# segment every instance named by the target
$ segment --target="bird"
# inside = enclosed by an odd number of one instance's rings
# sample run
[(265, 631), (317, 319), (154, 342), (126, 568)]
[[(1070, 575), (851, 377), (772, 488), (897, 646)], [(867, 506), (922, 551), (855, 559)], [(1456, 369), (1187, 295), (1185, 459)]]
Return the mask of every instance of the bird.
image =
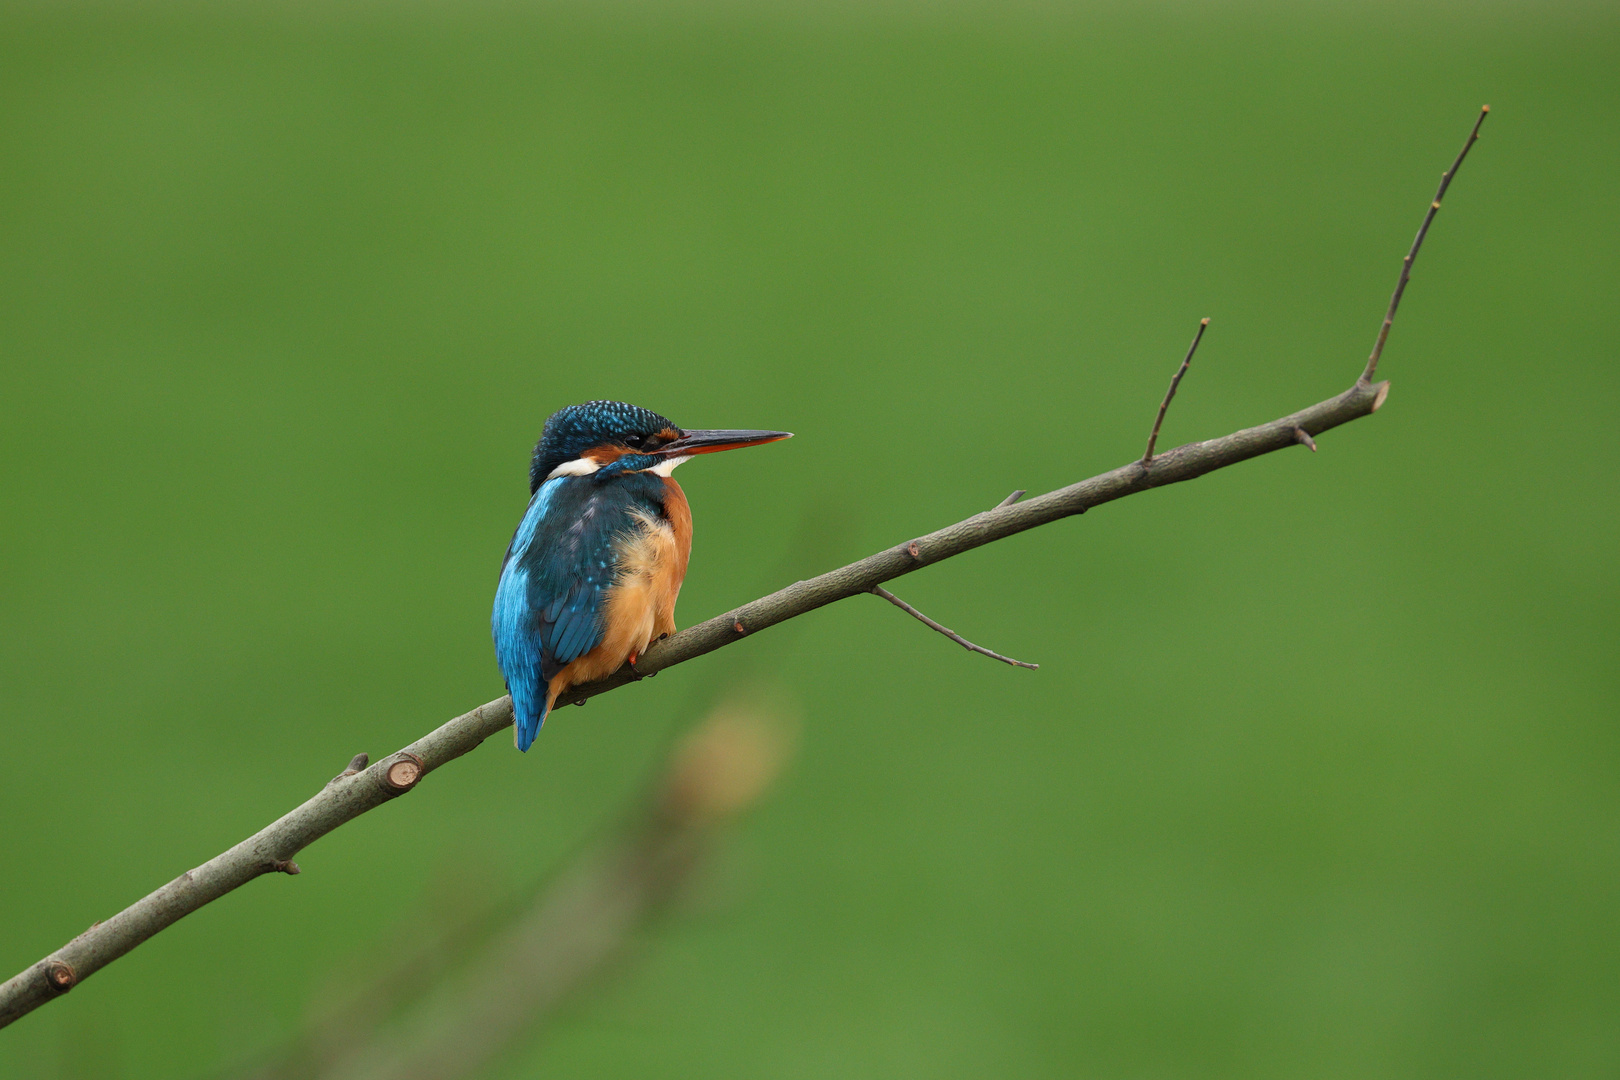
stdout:
[(530, 461), (530, 500), (503, 558), (490, 621), (497, 663), (513, 703), (516, 748), (527, 752), (558, 697), (571, 686), (599, 679), (635, 662), (653, 641), (675, 632), (674, 608), (688, 565), (692, 534), (691, 507), (672, 470), (694, 456), (788, 439), (792, 433), (766, 430), (685, 430), (652, 410), (616, 401), (591, 401), (559, 409), (546, 420)]

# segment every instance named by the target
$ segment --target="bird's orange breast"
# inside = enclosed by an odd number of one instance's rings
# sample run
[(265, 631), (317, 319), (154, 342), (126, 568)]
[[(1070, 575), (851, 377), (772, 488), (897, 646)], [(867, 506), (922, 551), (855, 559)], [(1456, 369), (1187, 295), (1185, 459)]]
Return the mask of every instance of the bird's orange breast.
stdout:
[(665, 477), (664, 516), (637, 515), (634, 528), (619, 541), (616, 553), (616, 578), (606, 593), (603, 611), (603, 639), (597, 646), (560, 670), (551, 680), (548, 689), (551, 702), (570, 686), (603, 678), (642, 654), (652, 642), (675, 631), (674, 608), (688, 566), (693, 526), (689, 504), (679, 484), (671, 477)]
[[(692, 518), (689, 504), (682, 489), (672, 475), (664, 478), (665, 490), (665, 513), (672, 530), (677, 561), (674, 570), (674, 588), (677, 593), (687, 571), (692, 539)], [(671, 629), (673, 629), (673, 600), (669, 614)]]

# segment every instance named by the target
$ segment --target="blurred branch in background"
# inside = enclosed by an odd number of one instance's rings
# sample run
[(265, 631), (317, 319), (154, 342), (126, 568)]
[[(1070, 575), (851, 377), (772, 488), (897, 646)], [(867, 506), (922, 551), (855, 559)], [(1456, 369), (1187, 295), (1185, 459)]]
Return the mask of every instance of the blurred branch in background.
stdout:
[(780, 708), (760, 703), (760, 696), (731, 695), (679, 741), (637, 807), (603, 839), (564, 864), (533, 896), (519, 904), (463, 912), (446, 931), (389, 953), (400, 956), (357, 992), (317, 1013), (294, 1041), (255, 1066), (224, 1075), (242, 1080), (444, 1080), (473, 1076), (518, 1041), (535, 1035), (566, 1001), (625, 956), (639, 930), (668, 910), (714, 853), (728, 823), (767, 791), (792, 752), (794, 729)]
[[(597, 682), (573, 687), (556, 704), (574, 704), (731, 644), (744, 637), (848, 597), (871, 592), (887, 581), (1012, 535), (1079, 514), (1107, 502), (1198, 477), (1261, 455), (1303, 445), (1315, 451), (1315, 435), (1376, 412), (1386, 400), (1390, 383), (1370, 381), (1419, 250), (1441, 202), (1437, 194), (1406, 258), (1368, 366), (1343, 393), (1271, 422), (1206, 441), (1183, 445), (1155, 456), (1150, 453), (1116, 469), (1027, 500), (1006, 500), (990, 510), (810, 579), (803, 580), (657, 642), (639, 659), (635, 673), (624, 669)], [(511, 700), (503, 696), (448, 722), (401, 750), (368, 767), (363, 754), (315, 796), (261, 831), (88, 930), (0, 986), (0, 1028), (53, 999), (189, 913), (266, 872), (298, 873), (292, 856), (328, 832), (414, 787), (425, 774), (467, 753), (512, 724)], [(1479, 132), (1487, 106), (1450, 170), (1443, 174), (1439, 195), (1444, 193)], [(952, 634), (953, 639), (976, 651), (987, 652)]]

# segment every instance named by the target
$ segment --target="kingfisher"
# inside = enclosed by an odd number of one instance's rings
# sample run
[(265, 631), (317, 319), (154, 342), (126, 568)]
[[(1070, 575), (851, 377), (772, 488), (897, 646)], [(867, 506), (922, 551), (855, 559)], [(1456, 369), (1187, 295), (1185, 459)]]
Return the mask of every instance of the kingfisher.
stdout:
[(516, 747), (523, 752), (531, 746), (556, 699), (571, 686), (599, 679), (638, 659), (651, 642), (675, 632), (674, 607), (687, 569), (692, 535), (691, 508), (672, 471), (693, 456), (784, 440), (792, 433), (761, 430), (685, 430), (651, 410), (616, 401), (592, 401), (560, 409), (547, 418), (530, 463), (530, 501), (504, 556), (492, 613), (492, 632), (497, 661), (513, 703)]

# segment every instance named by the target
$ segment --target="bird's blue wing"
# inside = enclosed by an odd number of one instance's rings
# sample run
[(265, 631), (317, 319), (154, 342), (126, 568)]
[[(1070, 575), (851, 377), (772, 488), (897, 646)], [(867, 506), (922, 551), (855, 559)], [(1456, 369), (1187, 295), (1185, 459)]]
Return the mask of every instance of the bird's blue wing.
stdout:
[(547, 710), (547, 683), (562, 667), (593, 649), (603, 639), (602, 608), (614, 571), (614, 538), (624, 523), (609, 494), (586, 477), (559, 477), (546, 481), (534, 495), (508, 549), (492, 611), (492, 628), (498, 662), (513, 699), (519, 749), (526, 750), (539, 732)]

